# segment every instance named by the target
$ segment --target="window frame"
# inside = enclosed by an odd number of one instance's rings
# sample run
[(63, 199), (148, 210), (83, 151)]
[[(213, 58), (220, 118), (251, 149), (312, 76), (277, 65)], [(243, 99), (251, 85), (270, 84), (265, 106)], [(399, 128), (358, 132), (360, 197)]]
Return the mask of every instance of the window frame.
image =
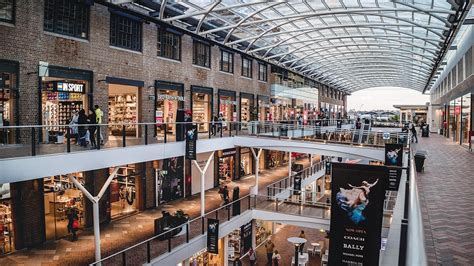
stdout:
[[(43, 29), (44, 31), (69, 37), (81, 39), (88, 40), (90, 35), (90, 5), (83, 3), (78, 2), (72, 3), (78, 5), (82, 5), (84, 6), (85, 14), (83, 14), (86, 21), (85, 22), (85, 30), (86, 36), (84, 37), (80, 35), (79, 36), (76, 32), (73, 34), (69, 34), (65, 32), (61, 31), (61, 32), (57, 30), (58, 25), (56, 24), (58, 20), (58, 19), (55, 14), (58, 13), (57, 10), (57, 4), (58, 0), (53, 0), (54, 2), (54, 6), (52, 12), (54, 13), (52, 19), (52, 29), (47, 28), (45, 24), (46, 24), (46, 11), (47, 13), (46, 5), (46, 1), (44, 2), (43, 19)], [(76, 29), (78, 24), (76, 18), (73, 26), (75, 30)]]
[(0, 18), (0, 22), (10, 23), (11, 24), (15, 24), (16, 14), (16, 0), (11, 0), (12, 2), (12, 7), (11, 20), (7, 19)]
[[(220, 62), (220, 71), (228, 73), (234, 73), (234, 53), (228, 51), (223, 49), (221, 49)], [(224, 59), (224, 53), (228, 54), (229, 56), (230, 61), (228, 65), (229, 69), (227, 70), (224, 69), (224, 62), (223, 57)]]
[[(211, 69), (211, 45), (207, 43), (201, 41), (195, 40), (193, 40), (193, 53), (192, 64), (198, 66)], [(204, 65), (199, 63), (201, 62), (197, 56), (198, 49), (198, 45), (202, 46), (203, 48), (207, 48), (207, 57), (205, 60)], [(206, 64), (207, 62), (207, 66)]]
[[(267, 64), (259, 62), (258, 63), (258, 80), (261, 81), (267, 82), (268, 80), (268, 68)], [(264, 69), (263, 76), (262, 78), (261, 76), (261, 72), (262, 74), (261, 70), (260, 72), (262, 65)]]
[[(253, 71), (253, 60), (249, 58), (242, 56), (241, 65), (241, 74), (244, 78), (245, 77), (252, 79), (253, 77), (252, 73)], [(248, 61), (249, 62), (249, 66), (248, 75), (245, 75), (244, 72), (244, 61)]]
[[(117, 13), (112, 12), (110, 13), (109, 34), (110, 34), (109, 38), (109, 42), (110, 46), (137, 52), (142, 52), (143, 50), (143, 22), (140, 21)], [(117, 32), (114, 33), (117, 34), (120, 32), (117, 28), (119, 25), (119, 21), (114, 21), (114, 19), (123, 19), (127, 20), (131, 22), (130, 26), (132, 29), (131, 37), (130, 42), (130, 47), (125, 46), (118, 43), (119, 36), (115, 36), (116, 40), (114, 44), (112, 40), (113, 37), (112, 30), (114, 27)], [(138, 27), (138, 33), (139, 49), (133, 48), (133, 34), (134, 36), (133, 27), (133, 23), (137, 23)], [(116, 24), (113, 28), (112, 25), (113, 23), (117, 23)]]
[[(182, 47), (182, 39), (180, 34), (177, 34), (167, 30), (166, 28), (158, 27), (157, 28), (157, 56), (163, 58), (179, 61), (181, 61)], [(165, 50), (163, 47), (163, 33), (166, 34), (170, 34), (174, 37), (177, 37), (178, 43), (178, 49), (176, 50), (178, 54), (177, 58), (173, 57), (174, 56), (170, 57), (163, 55), (163, 51)], [(160, 54), (158, 54), (158, 45), (160, 42)], [(173, 52), (176, 49), (172, 49)]]

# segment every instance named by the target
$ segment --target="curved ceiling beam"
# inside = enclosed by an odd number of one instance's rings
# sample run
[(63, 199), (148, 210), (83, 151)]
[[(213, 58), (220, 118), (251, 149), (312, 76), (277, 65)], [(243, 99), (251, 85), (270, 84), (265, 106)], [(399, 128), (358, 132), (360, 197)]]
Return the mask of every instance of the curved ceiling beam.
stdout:
[(215, 7), (221, 3), (221, 0), (217, 0), (207, 9), (206, 10), (203, 17), (199, 20), (198, 25), (197, 25), (195, 33), (198, 34), (199, 34), (201, 27), (206, 18), (209, 14)]
[(406, 81), (414, 81), (419, 82), (422, 84), (426, 84), (427, 77), (424, 79), (417, 77), (412, 76), (408, 77), (400, 75), (399, 73), (394, 71), (390, 71), (378, 70), (379, 71), (374, 71), (370, 73), (361, 73), (355, 76), (355, 78), (359, 79), (366, 78), (371, 78), (375, 80), (379, 79), (383, 79), (394, 80), (398, 79)]
[(384, 69), (384, 68), (397, 69), (401, 72), (408, 74), (411, 74), (408, 72), (412, 71), (425, 75), (429, 75), (431, 72), (427, 70), (419, 69), (414, 68), (410, 66), (407, 66), (401, 63), (391, 62), (387, 62), (376, 64), (368, 64), (365, 62), (355, 62), (349, 65), (340, 66), (338, 65), (330, 67), (327, 68), (328, 71), (339, 70), (363, 69), (367, 70), (376, 68), (375, 69), (379, 68)]
[(340, 71), (337, 73), (342, 73), (340, 72), (347, 73), (348, 78), (349, 77), (357, 77), (358, 74), (361, 73), (363, 74), (369, 72), (369, 73), (373, 73), (380, 70), (380, 71), (398, 73), (402, 76), (407, 77), (415, 77), (425, 79), (428, 77), (427, 73), (418, 73), (410, 72), (412, 73), (407, 73), (402, 70), (401, 69), (388, 66), (382, 67), (380, 66), (376, 68), (372, 67), (362, 68), (364, 67), (360, 66), (358, 67), (354, 67), (345, 69), (343, 68), (334, 68), (331, 70), (336, 71)]
[[(422, 13), (418, 11), (411, 8), (354, 8), (352, 9), (345, 9), (319, 10), (315, 12), (310, 12), (291, 15), (280, 17), (269, 18), (265, 19), (261, 19), (249, 22), (243, 23), (238, 26), (246, 26), (271, 22), (282, 20), (290, 20), (283, 24), (285, 24), (293, 22), (303, 18), (313, 17), (317, 16), (317, 17), (329, 15), (349, 14), (364, 15), (373, 15), (378, 16), (383, 14), (377, 12), (409, 12)], [(232, 25), (218, 27), (214, 29), (202, 32), (201, 34), (207, 34), (219, 31), (231, 29), (237, 27), (237, 23)], [(453, 14), (456, 12), (444, 9), (429, 9), (425, 11), (432, 13)], [(445, 19), (443, 23), (447, 25), (448, 23)]]
[[(337, 47), (343, 47), (364, 46), (368, 46), (391, 47), (403, 47), (416, 48), (422, 50), (435, 56), (437, 54), (430, 49), (426, 49), (421, 46), (414, 45), (408, 42), (396, 42), (392, 39), (388, 39), (381, 37), (376, 38), (381, 40), (385, 39), (393, 42), (373, 42), (375, 43), (367, 42), (362, 42), (358, 43), (354, 42), (335, 45), (331, 45), (318, 47), (312, 47), (309, 45), (302, 46), (296, 49), (290, 50), (290, 51), (277, 54), (267, 57), (264, 59), (269, 60), (280, 56), (279, 62), (281, 62), (286, 56), (290, 54), (294, 55), (300, 53), (304, 53), (310, 51), (331, 49)], [(291, 63), (294, 60), (300, 60), (298, 58), (290, 60)], [(333, 38), (336, 39), (338, 38)]]
[(167, 0), (162, 0), (161, 3), (160, 9), (159, 12), (160, 12), (159, 14), (159, 18), (160, 20), (164, 20), (164, 13), (166, 8)]

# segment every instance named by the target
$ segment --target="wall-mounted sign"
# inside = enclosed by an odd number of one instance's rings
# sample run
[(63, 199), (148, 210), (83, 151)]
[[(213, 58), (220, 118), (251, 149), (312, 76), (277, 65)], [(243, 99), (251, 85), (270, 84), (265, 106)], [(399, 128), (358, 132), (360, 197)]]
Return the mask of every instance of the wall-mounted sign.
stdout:
[(178, 101), (184, 102), (185, 100), (186, 99), (182, 96), (170, 95), (163, 94), (159, 94), (156, 96), (156, 100), (163, 101), (163, 100)]
[(210, 218), (207, 219), (208, 222), (207, 231), (207, 250), (209, 253), (218, 254), (218, 250), (219, 230), (219, 220)]
[(375, 166), (339, 163), (333, 163), (332, 168), (332, 196), (330, 234), (329, 261), (328, 265), (378, 265), (381, 243), (381, 234), (386, 183), (388, 176), (387, 168), (384, 166)]
[(237, 101), (229, 100), (223, 100), (222, 99), (221, 104), (228, 105), (237, 105)]
[[(74, 183), (64, 182), (55, 182), (54, 184), (54, 188), (53, 186), (52, 191), (56, 192), (60, 192), (65, 191), (69, 189), (75, 189), (76, 187)], [(78, 180), (81, 185), (85, 186), (85, 181), (76, 177), (73, 177), (77, 180)]]
[(60, 82), (55, 83), (57, 84), (56, 87), (57, 91), (65, 92), (80, 93), (84, 93), (85, 84), (78, 83)]
[(228, 156), (236, 154), (236, 150), (235, 148), (233, 149), (223, 150), (222, 155), (223, 156)]

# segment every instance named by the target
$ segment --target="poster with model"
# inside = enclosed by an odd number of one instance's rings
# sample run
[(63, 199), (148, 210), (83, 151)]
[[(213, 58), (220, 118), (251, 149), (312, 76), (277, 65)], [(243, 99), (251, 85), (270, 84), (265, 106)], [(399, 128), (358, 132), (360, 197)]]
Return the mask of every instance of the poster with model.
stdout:
[(189, 126), (186, 130), (186, 148), (185, 152), (186, 156), (186, 159), (195, 160), (196, 160), (196, 144), (198, 136), (197, 125), (191, 125), (193, 126)]
[[(402, 169), (397, 169), (396, 167), (403, 167), (403, 144), (385, 144), (385, 165), (389, 166), (389, 172), (388, 190), (398, 191), (399, 186), (401, 177)], [(391, 169), (390, 167), (395, 167)]]
[(332, 196), (330, 232), (329, 265), (378, 265), (381, 240), (381, 233), (386, 183), (388, 178), (387, 168), (384, 166), (377, 166), (337, 163), (332, 163)]
[(160, 194), (159, 200), (159, 204), (161, 204), (175, 200), (183, 197), (183, 190), (184, 188), (183, 184), (184, 176), (184, 161), (183, 157), (174, 157), (167, 159), (163, 160), (163, 164), (162, 171), (159, 172), (159, 178), (158, 182)]

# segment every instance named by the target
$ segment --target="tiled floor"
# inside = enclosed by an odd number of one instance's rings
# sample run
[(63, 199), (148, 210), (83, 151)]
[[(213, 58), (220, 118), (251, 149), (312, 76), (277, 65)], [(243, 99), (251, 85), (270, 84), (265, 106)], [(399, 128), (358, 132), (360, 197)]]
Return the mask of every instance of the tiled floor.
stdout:
[(425, 239), (428, 256), (429, 265), (474, 265), (474, 219), (473, 198), (471, 189), (474, 185), (474, 154), (448, 139), (432, 133), (429, 138), (419, 138), (420, 143), (414, 145), (416, 150), (426, 150), (428, 154), (425, 164), (424, 172), (417, 175), (419, 193), (420, 193)]
[[(179, 200), (162, 206), (153, 210), (148, 210), (132, 216), (119, 220), (113, 222), (108, 225), (101, 228), (102, 257), (106, 256), (147, 239), (153, 235), (153, 220), (161, 216), (161, 211), (166, 210), (172, 213), (178, 209), (182, 209), (193, 218), (200, 216), (200, 195), (197, 194), (190, 198)], [(94, 255), (93, 232), (90, 230), (80, 231), (78, 241), (72, 242), (68, 239), (63, 239), (47, 243), (35, 249), (18, 251), (0, 259), (0, 265), (16, 265), (20, 264), (33, 265), (83, 265), (94, 261)], [(265, 193), (265, 187), (271, 183), (288, 176), (287, 166), (269, 170), (261, 171), (259, 175), (260, 180), (259, 185), (261, 193)], [(221, 203), (221, 199), (216, 188), (206, 191), (206, 211), (215, 210)], [(241, 196), (249, 194), (249, 187), (254, 184), (254, 178), (250, 177), (228, 184), (230, 192), (234, 186), (239, 186)], [(157, 242), (156, 249), (166, 249), (166, 242)], [(302, 159), (301, 163), (309, 166), (309, 159)], [(191, 228), (191, 234), (192, 236), (195, 228)]]

